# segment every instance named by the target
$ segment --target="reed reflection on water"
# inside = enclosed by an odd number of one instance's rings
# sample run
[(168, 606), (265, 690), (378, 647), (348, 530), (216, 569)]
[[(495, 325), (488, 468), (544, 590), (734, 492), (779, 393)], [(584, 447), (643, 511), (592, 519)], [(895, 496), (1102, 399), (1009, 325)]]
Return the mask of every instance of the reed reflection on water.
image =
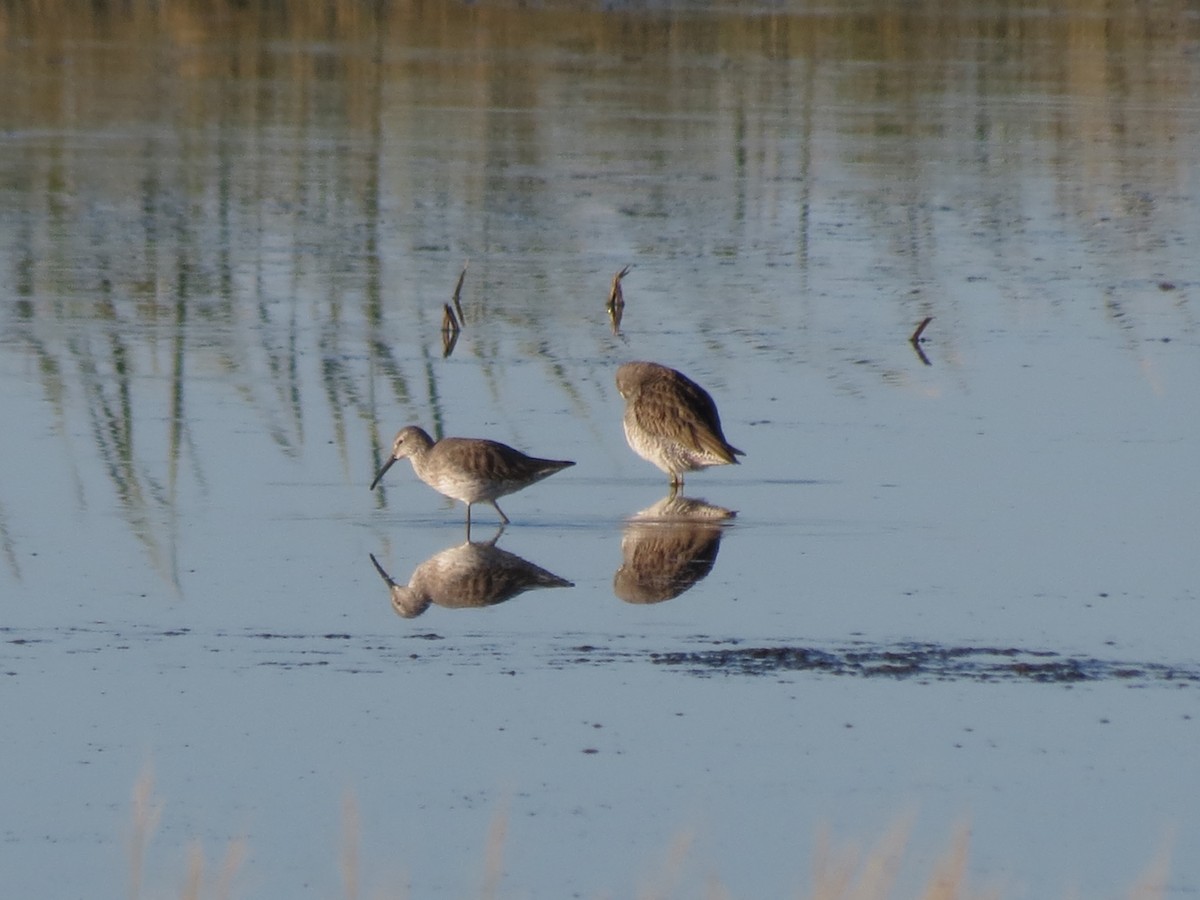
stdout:
[[(942, 257), (939, 219), (951, 215), (1024, 304), (1052, 264), (1034, 257), (1039, 229), (1071, 232), (1110, 294), (1101, 312), (1117, 328), (1136, 331), (1138, 285), (1172, 283), (1180, 238), (1197, 232), (1187, 186), (1196, 167), (1195, 84), (1196, 16), (1172, 1), (1108, 9), (1077, 1), (1048, 12), (1035, 4), (856, 4), (834, 9), (754, 7), (754, 15), (471, 4), (400, 3), (367, 7), (347, 3), (249, 7), (239, 4), (9, 4), (0, 9), (0, 260), (12, 300), (0, 312), (5, 370), (30, 373), (60, 439), (85, 432), (127, 526), (162, 574), (175, 581), (180, 479), (204, 492), (212, 476), (196, 383), (206, 378), (253, 414), (283, 458), (297, 458), (312, 439), (335, 442), (347, 479), (381, 455), (398, 409), (443, 433), (446, 417), (439, 323), (454, 274), (468, 257), (474, 261), (457, 363), (475, 366), (500, 397), (513, 359), (530, 360), (566, 410), (589, 421), (602, 398), (579, 384), (623, 352), (616, 303), (600, 318), (605, 282), (631, 262), (653, 258), (671, 269), (663, 284), (645, 286), (642, 327), (676, 327), (716, 358), (736, 358), (748, 348), (788, 365), (813, 319), (813, 297), (845, 286), (840, 257), (886, 281), (901, 322), (962, 311), (945, 284), (961, 266)], [(16, 578), (21, 554), (5, 488), (0, 489), (0, 550)], [(691, 261), (704, 258), (734, 266), (731, 284), (709, 284)], [(78, 468), (70, 474), (84, 498), (98, 489)], [(736, 329), (724, 301), (739, 291)], [(1182, 327), (1195, 326), (1181, 302)]]
[[(319, 862), (331, 843), (320, 798), (357, 783), (378, 843), (362, 854), (410, 870), (413, 896), (460, 893), (464, 836), (512, 784), (514, 894), (591, 895), (646, 865), (642, 852), (682, 823), (700, 823), (705, 848), (756, 848), (704, 860), (741, 897), (792, 891), (795, 836), (831, 813), (850, 829), (916, 797), (934, 822), (973, 810), (984, 872), (1019, 862), (1039, 890), (1066, 871), (1092, 896), (1125, 877), (1164, 818), (1180, 820), (1180, 893), (1196, 884), (1197, 832), (1189, 792), (1195, 589), (1186, 542), (1195, 529), (1196, 263), (1200, 21), (1187, 1), (1033, 3), (639, 4), (72, 2), (0, 3), (0, 450), (0, 591), (7, 600), (8, 742), (6, 887), (30, 895), (118, 894), (114, 821), (143, 752), (161, 761), (171, 797), (161, 840), (172, 845), (247, 827), (256, 882), (273, 895), (337, 894)], [(459, 513), (423, 514), (436, 499), (365, 491), (401, 422), (579, 460), (577, 467), (521, 497), (523, 560), (493, 541), (463, 543)], [(739, 519), (628, 514), (661, 494), (662, 480), (625, 448), (613, 374), (629, 358), (676, 364), (712, 392), (747, 463), (688, 479)], [(441, 647), (391, 620), (377, 577), (404, 616), (436, 603), (494, 603), (542, 580), (561, 587), (488, 614), (427, 614)], [(597, 665), (547, 665), (586, 644)], [(447, 303), (461, 326), (452, 349), (442, 336)], [(433, 759), (416, 779), (396, 759)], [(924, 346), (905, 341), (931, 315)]]

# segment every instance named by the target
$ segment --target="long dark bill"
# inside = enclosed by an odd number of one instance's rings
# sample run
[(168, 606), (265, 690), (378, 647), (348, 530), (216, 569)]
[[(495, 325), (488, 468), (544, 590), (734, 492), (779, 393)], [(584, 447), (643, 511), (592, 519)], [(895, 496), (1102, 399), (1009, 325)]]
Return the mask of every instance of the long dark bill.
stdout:
[(374, 490), (385, 474), (389, 469), (397, 460), (396, 456), (392, 456), (388, 460), (380, 469), (376, 475), (370, 486), (370, 490)]

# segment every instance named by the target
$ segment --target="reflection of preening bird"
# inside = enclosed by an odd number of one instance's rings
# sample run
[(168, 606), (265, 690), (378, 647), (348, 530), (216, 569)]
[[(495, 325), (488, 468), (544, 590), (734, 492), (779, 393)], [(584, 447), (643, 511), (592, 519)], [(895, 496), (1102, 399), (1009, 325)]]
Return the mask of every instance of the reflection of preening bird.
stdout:
[(671, 599), (691, 588), (710, 573), (717, 557), (723, 529), (722, 523), (736, 515), (733, 511), (709, 504), (702, 500), (683, 497), (673, 491), (667, 497), (635, 515), (626, 526), (622, 540), (623, 561), (614, 577), (614, 592), (618, 598), (630, 603), (649, 604)]
[(412, 618), (421, 614), (432, 604), (450, 608), (484, 607), (499, 604), (531, 589), (555, 587), (573, 587), (573, 583), (557, 576), (516, 555), (498, 548), (492, 542), (480, 543), (468, 541), (460, 545), (441, 551), (418, 566), (406, 585), (396, 584), (372, 554), (371, 559), (376, 569), (389, 587), (393, 609), (403, 618)]
[(493, 506), (505, 524), (510, 521), (497, 504), (497, 499), (522, 489), (567, 467), (574, 465), (572, 461), (542, 459), (529, 456), (507, 445), (486, 439), (446, 437), (436, 442), (419, 426), (407, 426), (400, 431), (394, 440), (391, 456), (378, 472), (370, 486), (373, 490), (391, 466), (400, 459), (409, 458), (418, 478), (443, 495), (467, 503), (467, 525), (471, 523), (471, 505), (478, 502), (486, 502)]
[(695, 382), (676, 370), (652, 362), (633, 362), (622, 365), (617, 371), (616, 380), (618, 391), (625, 400), (624, 431), (630, 447), (640, 456), (670, 475), (672, 486), (683, 484), (682, 473), (717, 465), (736, 464), (743, 452), (729, 444), (724, 437), (716, 405), (709, 394)]
[(649, 507), (633, 515), (630, 522), (652, 522), (656, 521), (675, 522), (710, 522), (727, 520), (736, 517), (736, 511), (712, 504), (702, 499), (683, 496), (676, 489), (672, 489), (668, 495)]

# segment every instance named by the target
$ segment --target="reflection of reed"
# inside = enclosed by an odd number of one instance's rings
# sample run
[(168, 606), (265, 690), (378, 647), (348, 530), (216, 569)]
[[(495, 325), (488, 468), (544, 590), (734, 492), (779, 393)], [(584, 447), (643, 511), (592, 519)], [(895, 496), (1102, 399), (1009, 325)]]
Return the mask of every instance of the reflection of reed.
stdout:
[[(43, 0), (0, 5), (0, 81), (5, 87), (0, 259), (14, 295), (0, 313), (4, 345), (27, 355), (63, 436), (85, 430), (69, 419), (76, 405), (130, 529), (174, 580), (174, 510), (181, 471), (206, 486), (192, 421), (210, 417), (195, 406), (195, 378), (218, 374), (236, 393), (283, 455), (296, 458), (312, 438), (332, 440), (348, 473), (360, 430), (378, 455), (387, 442), (376, 422), (421, 418), (443, 433), (442, 367), (435, 348), (399, 344), (413, 334), (437, 336), (418, 265), (444, 271), (448, 253), (488, 247), (475, 297), (508, 282), (539, 298), (565, 295), (556, 275), (564, 245), (518, 223), (559, 223), (582, 173), (622, 185), (606, 162), (632, 148), (640, 157), (636, 199), (619, 211), (633, 247), (653, 222), (655, 252), (665, 259), (716, 250), (730, 260), (791, 242), (800, 279), (809, 278), (810, 210), (826, 202), (808, 171), (823, 152), (853, 156), (858, 176), (851, 193), (880, 238), (865, 254), (910, 267), (913, 284), (936, 283), (939, 203), (962, 212), (1000, 268), (1026, 263), (1007, 241), (1030, 216), (1026, 178), (1031, 156), (1065, 175), (1050, 199), (1085, 226), (1101, 262), (1141, 252), (1195, 231), (1175, 213), (1195, 156), (1176, 135), (1192, 133), (1194, 24), (1183, 1), (1105, 6), (1070, 0), (1037, 17), (1018, 5), (879, 3), (821, 12), (780, 9), (753, 15), (628, 15), (596, 5), (459, 4), (326, 2), (248, 4), (234, 0), (181, 0), (166, 5)], [(511, 358), (533, 359), (579, 419), (593, 417), (599, 400), (561, 360), (600, 356), (593, 345), (558, 351), (545, 319), (572, 316), (569, 303), (489, 303), (485, 317), (513, 329), (477, 328), (456, 353), (477, 364), (489, 398), (502, 408)], [(698, 343), (715, 356), (740, 352), (747, 333), (788, 355), (796, 305), (785, 293), (738, 307), (746, 330), (731, 344), (727, 306), (698, 303), (688, 314)], [(577, 73), (596, 63), (629, 108), (558, 128)], [(972, 158), (982, 195), (962, 192), (970, 177), (938, 182), (929, 149)], [(671, 123), (709, 122), (736, 141), (679, 141)], [(683, 200), (692, 221), (721, 210), (712, 231), (672, 230)], [(913, 319), (933, 314), (935, 291), (898, 301)], [(704, 201), (683, 192), (684, 171), (705, 172)], [(1135, 314), (1115, 296), (1107, 311), (1127, 329)], [(579, 131), (601, 140), (596, 157), (579, 156)], [(579, 47), (578, 66), (563, 67), (558, 47)], [(987, 75), (964, 84), (963, 66)]]
[(15, 578), (19, 581), (21, 577), (21, 572), (13, 541), (9, 530), (3, 504), (0, 504), (0, 546), (3, 550), (4, 556)]
[(395, 583), (372, 554), (371, 561), (389, 587), (393, 609), (403, 618), (413, 618), (422, 614), (432, 604), (452, 609), (485, 607), (502, 603), (534, 588), (572, 587), (573, 583), (557, 576), (516, 555), (495, 547), (499, 532), (489, 542), (466, 542), (439, 552), (418, 566), (406, 585)]
[(734, 517), (735, 512), (695, 498), (687, 498), (673, 492), (650, 507), (634, 515), (625, 527), (622, 542), (623, 561), (614, 577), (614, 594), (628, 603), (647, 604), (669, 600), (687, 591), (710, 573), (715, 563), (725, 522)]

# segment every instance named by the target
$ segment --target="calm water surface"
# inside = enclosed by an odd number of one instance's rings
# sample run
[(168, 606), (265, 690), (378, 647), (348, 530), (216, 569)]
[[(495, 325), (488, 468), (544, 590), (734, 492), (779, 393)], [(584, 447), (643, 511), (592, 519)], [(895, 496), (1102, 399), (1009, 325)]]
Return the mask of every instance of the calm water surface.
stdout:
[[(4, 734), (0, 869), (13, 896), (173, 895), (183, 889), (190, 847), (202, 849), (213, 890), (231, 841), (243, 851), (234, 896), (466, 896), (487, 890), (489, 827), (504, 822), (502, 896), (699, 895), (716, 881), (736, 897), (793, 896), (810, 883), (810, 852), (819, 829), (869, 844), (906, 816), (913, 824), (900, 887), (920, 885), (960, 822), (971, 825), (971, 882), (1013, 897), (1114, 896), (1168, 849), (1167, 897), (1200, 891), (1200, 563), (1200, 312), (1200, 15), (1188, 4), (962, 4), (744, 7), (406, 4), (262, 13), (218, 3), (104, 14), (93, 5), (0, 9), (0, 575)], [(638, 357), (678, 366), (710, 389), (745, 463), (689, 476), (685, 496), (738, 511), (733, 524), (630, 522), (667, 494), (667, 478), (625, 447), (613, 372)], [(471, 537), (498, 550), (464, 547), (463, 512), (397, 466), (377, 493), (366, 490), (398, 427), (413, 422), (440, 434), (488, 436), (577, 466), (503, 502), (513, 524), (497, 536), (493, 511), (481, 507)], [(371, 555), (400, 586), (438, 553), (486, 575), (490, 560), (539, 567), (572, 584), (503, 597), (449, 587), (411, 618), (398, 617)], [(142, 864), (131, 863), (133, 785), (150, 770), (160, 814)], [(463, 265), (463, 331), (447, 356), (441, 323)], [(625, 265), (625, 315), (615, 331), (604, 309), (611, 279)], [(932, 315), (919, 348), (908, 336)]]

